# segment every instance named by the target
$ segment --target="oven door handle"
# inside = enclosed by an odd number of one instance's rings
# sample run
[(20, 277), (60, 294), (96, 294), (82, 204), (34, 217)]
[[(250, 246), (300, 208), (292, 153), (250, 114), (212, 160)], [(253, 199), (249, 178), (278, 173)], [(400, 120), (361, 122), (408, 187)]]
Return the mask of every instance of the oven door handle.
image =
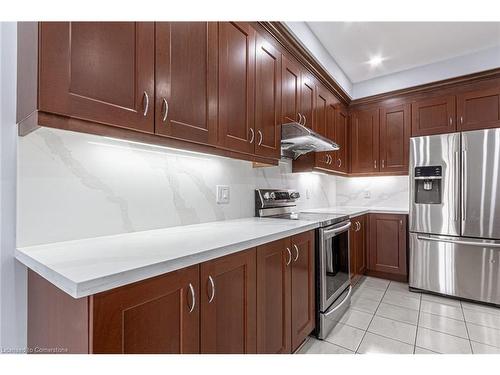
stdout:
[(344, 302), (349, 299), (350, 296), (352, 292), (352, 286), (349, 286), (349, 290), (347, 294), (344, 299), (343, 299), (341, 303), (340, 303), (334, 308), (330, 310), (323, 314), (324, 316), (328, 316), (335, 312), (337, 310), (344, 305)]
[(337, 234), (348, 230), (351, 226), (351, 222), (348, 222), (348, 223), (340, 227), (331, 229), (329, 230), (323, 230), (323, 235), (328, 238), (332, 237)]

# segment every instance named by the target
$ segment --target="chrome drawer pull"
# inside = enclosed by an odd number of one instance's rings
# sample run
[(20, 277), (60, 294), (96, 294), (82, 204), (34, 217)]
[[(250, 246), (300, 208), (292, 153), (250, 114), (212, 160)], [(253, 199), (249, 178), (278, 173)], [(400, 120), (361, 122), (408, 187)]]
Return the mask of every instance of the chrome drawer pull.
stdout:
[(211, 294), (209, 298), (208, 303), (211, 303), (213, 301), (215, 294), (215, 286), (213, 278), (212, 278), (209, 274), (208, 279), (211, 285)]
[(195, 293), (193, 285), (190, 282), (189, 285), (189, 290), (191, 297), (191, 306), (189, 310), (189, 314), (190, 313), (194, 310), (196, 303), (195, 297)]

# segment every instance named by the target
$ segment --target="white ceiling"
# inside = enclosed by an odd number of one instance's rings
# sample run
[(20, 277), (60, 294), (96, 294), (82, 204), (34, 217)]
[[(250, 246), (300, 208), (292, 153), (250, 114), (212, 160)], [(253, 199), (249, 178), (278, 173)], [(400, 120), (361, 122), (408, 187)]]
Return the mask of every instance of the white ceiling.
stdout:
[[(309, 27), (347, 76), (351, 82), (355, 83), (386, 75), (469, 54), (493, 47), (500, 46), (500, 23), (470, 22), (306, 22)], [(373, 68), (367, 62), (373, 55), (380, 55), (385, 59), (380, 66)]]

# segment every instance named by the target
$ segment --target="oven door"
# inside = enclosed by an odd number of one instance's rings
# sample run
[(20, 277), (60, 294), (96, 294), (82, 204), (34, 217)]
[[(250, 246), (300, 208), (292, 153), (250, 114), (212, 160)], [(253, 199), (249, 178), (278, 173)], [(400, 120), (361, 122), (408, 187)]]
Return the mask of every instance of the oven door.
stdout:
[(351, 225), (350, 221), (344, 221), (344, 222), (327, 227), (319, 229), (319, 269), (320, 299), (320, 311), (325, 312), (332, 304), (339, 295), (341, 295), (350, 284), (349, 249), (349, 229)]

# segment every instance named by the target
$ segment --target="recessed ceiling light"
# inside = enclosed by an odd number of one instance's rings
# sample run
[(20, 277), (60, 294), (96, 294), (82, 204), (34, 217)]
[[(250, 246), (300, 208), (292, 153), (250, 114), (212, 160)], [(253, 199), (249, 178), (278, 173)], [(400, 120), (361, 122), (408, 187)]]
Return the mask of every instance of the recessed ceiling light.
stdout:
[(371, 59), (367, 62), (373, 67), (375, 67), (380, 65), (384, 59), (384, 58), (381, 57), (383, 56), (377, 55), (370, 58)]

